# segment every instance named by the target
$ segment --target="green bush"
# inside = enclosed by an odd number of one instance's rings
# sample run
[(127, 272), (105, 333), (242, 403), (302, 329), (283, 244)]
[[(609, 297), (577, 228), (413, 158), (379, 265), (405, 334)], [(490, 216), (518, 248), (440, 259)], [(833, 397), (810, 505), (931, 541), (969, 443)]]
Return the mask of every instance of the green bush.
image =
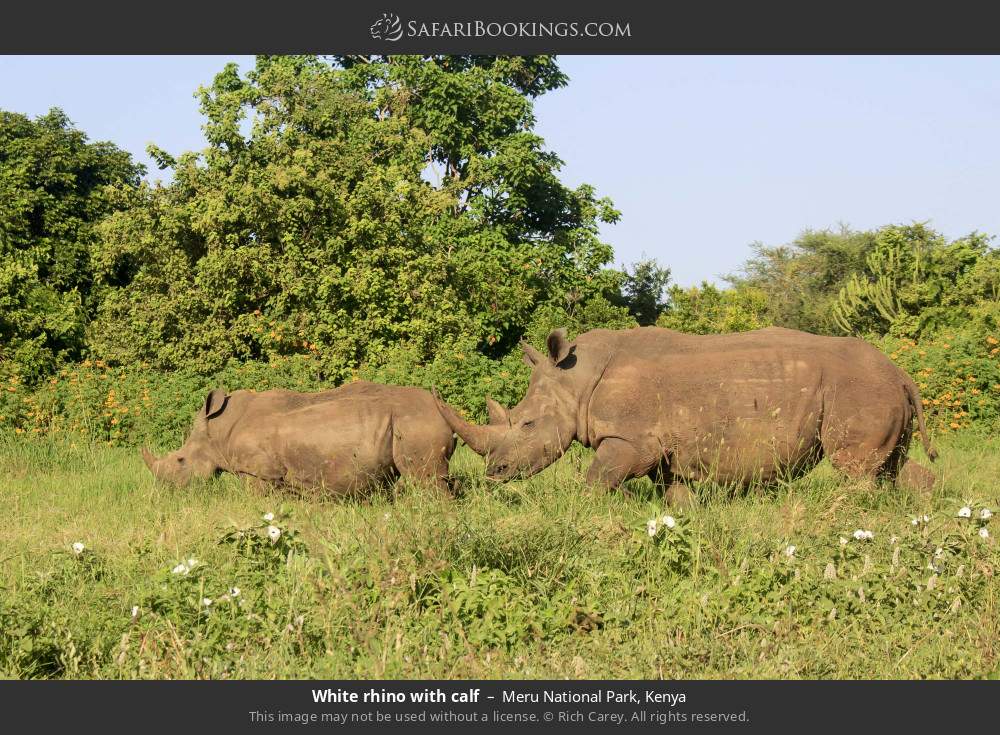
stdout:
[(967, 429), (992, 432), (1000, 428), (1000, 331), (989, 331), (979, 325), (964, 329), (948, 330), (916, 340), (889, 336), (876, 341), (877, 346), (885, 352), (917, 382), (928, 423), (936, 431), (946, 433)]

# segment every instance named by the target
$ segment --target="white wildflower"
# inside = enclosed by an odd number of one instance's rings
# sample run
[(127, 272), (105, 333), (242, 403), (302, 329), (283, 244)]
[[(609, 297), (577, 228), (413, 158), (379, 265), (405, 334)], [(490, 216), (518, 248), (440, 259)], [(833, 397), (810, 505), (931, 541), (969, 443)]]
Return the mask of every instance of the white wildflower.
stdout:
[(194, 557), (188, 559), (186, 563), (189, 570), (190, 570), (197, 566), (200, 562)]
[(957, 513), (958, 517), (966, 518), (970, 518), (972, 513), (970, 506), (963, 506)]
[(926, 514), (922, 516), (922, 521), (925, 523), (929, 523), (931, 519), (932, 518), (928, 515)]
[(267, 527), (267, 534), (273, 544), (281, 537), (281, 529), (275, 526), (271, 525)]
[(989, 532), (987, 528), (984, 527), (979, 530), (979, 535), (982, 539), (986, 540), (985, 539), (989, 538)]
[(661, 522), (665, 527), (669, 529), (673, 529), (676, 525), (676, 520), (671, 515), (666, 515), (661, 518)]
[(873, 531), (867, 530), (858, 529), (852, 534), (856, 540), (872, 540), (874, 537)]
[(85, 549), (85, 545), (81, 542), (74, 542), (71, 547), (75, 555), (80, 555)]
[(234, 598), (239, 596), (241, 592), (239, 588), (234, 586), (230, 589), (229, 593), (230, 597)]
[(846, 546), (849, 542), (848, 538), (843, 537), (839, 537), (839, 544), (842, 546)]
[(172, 573), (176, 575), (180, 575), (187, 574), (189, 570), (188, 566), (182, 562), (177, 565), (172, 569)]
[(790, 558), (794, 557), (796, 550), (796, 545), (788, 545), (784, 551), (785, 556)]
[(934, 555), (937, 559), (943, 557), (944, 553), (944, 552), (943, 548), (939, 547), (935, 550)]
[(890, 537), (889, 541), (890, 545), (894, 545), (898, 542), (898, 537), (894, 535)]
[(271, 512), (266, 512), (262, 517), (264, 521), (269, 522), (273, 521), (275, 515)]
[(138, 617), (140, 609), (139, 606), (133, 606), (131, 610), (131, 617), (134, 619)]
[(657, 529), (657, 519), (651, 519), (647, 521), (646, 527), (648, 535), (651, 537), (655, 536)]
[(920, 519), (915, 517), (911, 521), (911, 526), (915, 526), (919, 525), (920, 521)]
[(213, 601), (211, 598), (203, 598), (202, 603), (203, 606), (208, 607), (212, 605)]
[(992, 511), (988, 508), (984, 507), (980, 513), (980, 518), (983, 520), (989, 520), (993, 515)]

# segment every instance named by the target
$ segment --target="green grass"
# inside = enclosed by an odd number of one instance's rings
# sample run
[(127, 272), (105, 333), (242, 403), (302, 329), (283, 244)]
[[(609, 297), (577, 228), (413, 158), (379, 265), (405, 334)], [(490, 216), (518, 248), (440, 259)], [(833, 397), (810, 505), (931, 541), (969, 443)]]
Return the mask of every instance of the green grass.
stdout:
[[(940, 447), (943, 486), (927, 499), (891, 488), (846, 482), (825, 465), (790, 485), (731, 498), (705, 489), (700, 506), (677, 515), (678, 525), (649, 538), (645, 521), (666, 512), (648, 480), (630, 482), (631, 496), (590, 492), (580, 480), (591, 455), (579, 449), (532, 480), (498, 485), (483, 480), (481, 461), (463, 447), (451, 463), (466, 488), (463, 498), (447, 503), (421, 487), (406, 487), (367, 503), (329, 502), (256, 490), (229, 476), (184, 491), (157, 486), (134, 451), (18, 440), (0, 441), (0, 675), (8, 677), (423, 678), (892, 678), (997, 676), (1000, 650), (996, 539), (977, 535), (988, 522), (955, 517), (964, 502), (997, 511), (1000, 442), (968, 437)], [(261, 515), (273, 511), (283, 536), (271, 544)], [(200, 561), (186, 576), (169, 571), (189, 556)], [(874, 531), (872, 542), (853, 539), (856, 528)], [(929, 513), (931, 523), (912, 526), (911, 517)], [(87, 547), (79, 556), (70, 547), (78, 540)], [(236, 598), (224, 597), (232, 585), (241, 589)]]

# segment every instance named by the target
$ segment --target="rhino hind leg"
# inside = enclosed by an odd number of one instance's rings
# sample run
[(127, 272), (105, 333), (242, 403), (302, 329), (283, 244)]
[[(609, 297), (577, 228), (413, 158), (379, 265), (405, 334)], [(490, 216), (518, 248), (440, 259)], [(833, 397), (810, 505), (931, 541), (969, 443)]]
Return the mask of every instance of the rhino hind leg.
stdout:
[(428, 450), (426, 447), (414, 448), (408, 447), (405, 441), (395, 440), (393, 447), (393, 463), (401, 478), (408, 478), (430, 486), (450, 497), (455, 497), (457, 490), (449, 475), (449, 460), (454, 449), (455, 439), (449, 436), (446, 440)]
[(666, 504), (679, 508), (686, 508), (695, 504), (697, 497), (691, 488), (682, 481), (670, 474), (669, 465), (665, 460), (655, 466), (649, 471), (648, 476), (653, 482)]
[(914, 491), (925, 496), (929, 496), (937, 483), (937, 478), (931, 470), (911, 460), (907, 460), (895, 479), (898, 486)]

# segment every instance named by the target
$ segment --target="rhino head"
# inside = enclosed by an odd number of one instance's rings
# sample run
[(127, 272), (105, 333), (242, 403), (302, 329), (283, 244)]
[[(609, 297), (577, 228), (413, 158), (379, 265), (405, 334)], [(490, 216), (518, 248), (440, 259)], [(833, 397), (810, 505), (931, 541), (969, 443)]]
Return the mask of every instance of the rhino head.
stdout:
[(529, 386), (524, 399), (519, 404), (508, 410), (490, 398), (486, 399), (489, 416), (488, 425), (477, 425), (467, 422), (435, 394), (439, 411), (455, 433), (472, 449), (486, 459), (487, 476), (496, 480), (507, 480), (518, 476), (527, 477), (539, 472), (561, 457), (575, 438), (577, 425), (577, 402), (572, 379), (568, 379), (568, 373), (575, 363), (574, 346), (568, 341), (564, 328), (551, 332), (547, 340), (548, 355), (544, 355), (526, 342), (521, 343), (525, 362), (533, 368)]
[(184, 486), (196, 479), (206, 479), (212, 477), (222, 469), (221, 458), (213, 446), (208, 433), (209, 420), (218, 417), (225, 409), (228, 399), (225, 389), (215, 389), (207, 395), (203, 405), (196, 416), (191, 433), (183, 446), (178, 450), (158, 458), (145, 447), (141, 450), (144, 461), (157, 480), (179, 486)]

